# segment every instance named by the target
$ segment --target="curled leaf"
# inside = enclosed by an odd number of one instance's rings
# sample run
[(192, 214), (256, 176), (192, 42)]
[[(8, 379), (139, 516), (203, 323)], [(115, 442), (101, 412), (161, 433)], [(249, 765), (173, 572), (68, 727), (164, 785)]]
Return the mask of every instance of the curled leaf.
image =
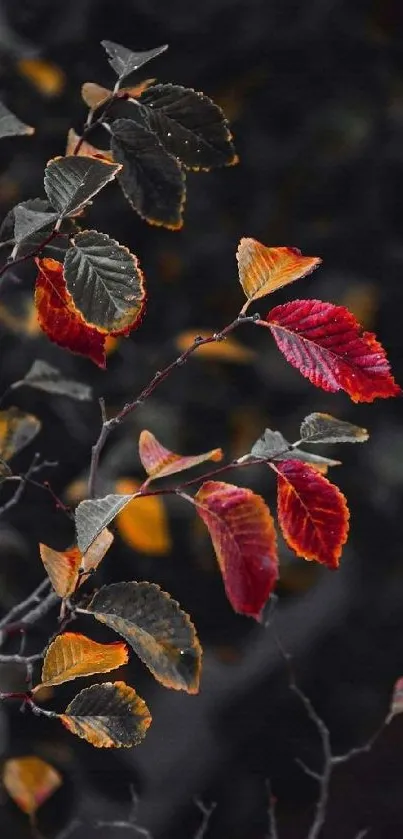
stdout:
[(41, 558), (52, 585), (57, 594), (62, 598), (68, 597), (75, 591), (78, 581), (80, 565), (81, 565), (82, 555), (80, 551), (77, 547), (73, 547), (65, 551), (57, 551), (44, 544), (40, 544), (39, 547)]
[(206, 481), (199, 490), (194, 499), (198, 513), (208, 528), (223, 577), (226, 593), (235, 611), (259, 619), (263, 608), (275, 586), (278, 576), (277, 542), (273, 518), (263, 499), (248, 489), (218, 481)]
[(77, 311), (70, 294), (67, 289), (63, 274), (63, 265), (59, 262), (49, 258), (35, 260), (39, 270), (35, 287), (35, 304), (39, 323), (41, 328), (53, 342), (76, 353), (86, 356), (99, 366), (104, 368), (106, 363), (105, 350), (106, 333), (87, 323), (81, 313)]
[(180, 609), (179, 604), (155, 584), (144, 582), (123, 582), (102, 587), (95, 595), (86, 610), (98, 620), (116, 631), (129, 643), (157, 680), (167, 687), (194, 693), (198, 693), (202, 651), (193, 625), (188, 615)]
[(309, 560), (315, 560), (331, 569), (338, 567), (343, 545), (347, 539), (349, 524), (349, 513), (345, 497), (339, 489), (309, 465), (291, 459), (276, 463), (275, 467), (278, 477), (278, 518), (285, 540), (297, 555)]
[(146, 704), (137, 694), (135, 690), (121, 681), (113, 683), (97, 684), (83, 690), (76, 696), (68, 706), (63, 714), (59, 717), (64, 726), (71, 732), (98, 748), (124, 747), (128, 748), (139, 744), (146, 734), (147, 730), (151, 723), (151, 716)]
[(316, 386), (332, 393), (343, 389), (354, 402), (372, 402), (376, 397), (385, 398), (397, 395), (402, 391), (392, 376), (385, 351), (372, 333), (364, 332), (352, 314), (346, 308), (317, 300), (294, 300), (271, 310), (265, 319), (279, 348), (289, 362)]
[(2, 778), (4, 786), (10, 796), (24, 813), (32, 817), (38, 809), (62, 784), (62, 777), (56, 769), (42, 759), (35, 756), (25, 756), (6, 760), (3, 767)]
[(139, 454), (141, 462), (148, 475), (153, 479), (164, 477), (191, 468), (209, 460), (216, 462), (222, 459), (223, 454), (221, 449), (214, 449), (202, 454), (190, 456), (176, 454), (172, 452), (159, 443), (155, 436), (147, 430), (143, 430), (140, 435), (139, 442)]
[(322, 260), (318, 257), (307, 257), (302, 255), (299, 249), (290, 247), (266, 247), (257, 240), (250, 238), (242, 238), (238, 247), (236, 256), (238, 264), (239, 278), (248, 302), (244, 307), (244, 311), (251, 302), (269, 294), (307, 275), (320, 265)]
[(101, 644), (79, 633), (65, 632), (56, 637), (47, 649), (43, 665), (41, 677), (41, 683), (36, 690), (45, 686), (58, 685), (74, 679), (99, 673), (106, 673), (127, 663), (128, 659), (128, 651), (126, 645), (120, 641), (110, 644)]

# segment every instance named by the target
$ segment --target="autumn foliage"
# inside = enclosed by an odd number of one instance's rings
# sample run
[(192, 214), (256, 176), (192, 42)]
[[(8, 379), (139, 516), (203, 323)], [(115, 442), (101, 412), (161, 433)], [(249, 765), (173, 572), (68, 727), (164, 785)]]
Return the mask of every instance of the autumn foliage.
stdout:
[[(304, 256), (296, 247), (269, 247), (251, 238), (242, 238), (236, 254), (239, 282), (246, 300), (234, 320), (216, 332), (184, 333), (176, 339), (180, 355), (156, 373), (142, 391), (111, 416), (102, 402), (102, 425), (92, 451), (88, 477), (74, 498), (75, 539), (62, 550), (40, 543), (38, 550), (54, 601), (59, 604), (62, 626), (42, 653), (42, 669), (25, 694), (25, 703), (96, 747), (129, 747), (141, 743), (151, 722), (151, 712), (133, 687), (120, 680), (87, 685), (62, 711), (46, 712), (39, 703), (43, 689), (120, 669), (133, 652), (162, 686), (196, 695), (202, 682), (202, 648), (192, 619), (175, 599), (153, 582), (131, 580), (97, 587), (96, 572), (117, 535), (136, 551), (153, 555), (167, 554), (172, 545), (164, 496), (171, 495), (193, 507), (194, 517), (206, 526), (227, 597), (234, 611), (259, 621), (282, 573), (278, 533), (297, 556), (337, 570), (350, 527), (347, 499), (326, 474), (341, 462), (311, 451), (309, 445), (366, 442), (368, 431), (323, 412), (302, 417), (298, 439), (289, 443), (280, 431), (266, 428), (251, 449), (229, 463), (220, 447), (190, 455), (173, 452), (147, 428), (138, 437), (138, 459), (145, 472), (141, 481), (121, 474), (105, 496), (97, 492), (99, 462), (108, 436), (193, 354), (218, 361), (247, 361), (255, 351), (237, 342), (232, 333), (243, 324), (269, 332), (286, 360), (316, 387), (333, 394), (341, 389), (356, 403), (399, 395), (400, 388), (393, 378), (385, 350), (372, 333), (365, 332), (347, 307), (309, 297), (275, 305), (266, 315), (250, 314), (250, 307), (263, 298), (311, 274), (323, 262), (319, 256)], [(48, 161), (44, 174), (44, 196), (20, 203), (10, 211), (4, 232), (12, 230), (12, 252), (1, 273), (27, 260), (36, 261), (34, 307), (39, 326), (49, 340), (106, 368), (108, 340), (129, 335), (141, 326), (147, 299), (147, 269), (129, 249), (104, 233), (85, 227), (88, 207), (115, 180), (131, 207), (147, 222), (175, 230), (183, 225), (187, 170), (205, 171), (217, 166), (232, 166), (238, 160), (227, 121), (219, 107), (204, 94), (175, 84), (158, 84), (153, 78), (133, 86), (125, 82), (136, 70), (165, 50), (163, 46), (142, 54), (105, 40), (103, 44), (118, 80), (111, 89), (86, 81), (81, 94), (90, 111), (81, 136), (70, 130), (65, 155)], [(2, 773), (5, 786), (21, 809), (31, 815), (60, 783), (58, 775), (29, 757), (7, 762)], [(13, 407), (0, 412), (1, 476), (13, 480), (12, 459), (40, 431), (40, 419)], [(34, 388), (84, 401), (92, 398), (90, 388), (79, 381), (64, 379), (57, 369), (38, 359), (23, 379), (12, 386)], [(221, 480), (228, 470), (239, 478), (245, 465), (259, 464), (277, 487), (277, 502), (271, 511), (265, 499), (249, 488)], [(64, 629), (77, 613), (106, 626), (124, 640), (102, 645), (89, 636)], [(0, 105), (0, 136), (32, 134), (32, 129)], [(106, 133), (101, 149), (90, 142), (94, 126)]]

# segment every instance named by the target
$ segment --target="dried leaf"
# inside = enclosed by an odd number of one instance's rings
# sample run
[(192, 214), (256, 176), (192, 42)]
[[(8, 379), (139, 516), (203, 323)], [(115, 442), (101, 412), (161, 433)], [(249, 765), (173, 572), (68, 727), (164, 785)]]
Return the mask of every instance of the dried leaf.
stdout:
[(172, 548), (165, 508), (161, 496), (133, 496), (140, 487), (140, 483), (130, 478), (122, 478), (116, 484), (116, 491), (126, 494), (131, 493), (132, 500), (119, 512), (116, 523), (120, 536), (133, 550), (152, 555), (166, 555)]
[(339, 489), (313, 468), (294, 459), (276, 463), (275, 470), (278, 475), (278, 518), (285, 540), (298, 556), (324, 564), (332, 570), (338, 567), (343, 545), (347, 539), (349, 524), (349, 513), (346, 500)]
[(47, 196), (51, 204), (61, 217), (73, 215), (79, 211), (109, 182), (114, 179), (121, 167), (117, 164), (91, 157), (69, 156), (53, 158), (48, 164), (45, 170), (44, 185)]
[(199, 490), (194, 499), (199, 514), (209, 530), (222, 574), (227, 596), (235, 611), (259, 619), (263, 608), (275, 586), (278, 576), (277, 542), (273, 519), (269, 510), (263, 499), (248, 489), (218, 481), (206, 481)]
[(9, 460), (33, 440), (39, 432), (41, 428), (41, 422), (36, 416), (22, 411), (18, 408), (14, 406), (0, 412), (0, 457), (5, 461)]
[(167, 687), (194, 693), (198, 693), (202, 651), (193, 625), (188, 615), (180, 609), (179, 604), (155, 584), (146, 582), (123, 582), (102, 587), (95, 595), (86, 610), (98, 620), (118, 632), (132, 647), (157, 680)]
[(96, 83), (91, 82), (87, 82), (82, 85), (81, 92), (82, 99), (89, 108), (93, 110), (106, 103), (113, 95), (113, 91), (106, 88)]
[(385, 398), (397, 395), (402, 391), (393, 379), (385, 352), (372, 333), (363, 332), (352, 314), (346, 308), (317, 300), (295, 300), (271, 310), (266, 319), (277, 345), (288, 361), (316, 386), (332, 393), (343, 389), (354, 402), (372, 402), (376, 397)]
[(76, 546), (64, 551), (57, 551), (41, 543), (39, 547), (41, 559), (54, 589), (61, 598), (69, 597), (75, 590), (77, 586), (82, 557), (80, 550)]
[(80, 579), (80, 584), (83, 584), (87, 580), (91, 573), (96, 570), (113, 542), (114, 538), (113, 534), (105, 527), (99, 534), (82, 557), (81, 570), (85, 572)]
[(368, 431), (364, 428), (359, 427), (345, 421), (340, 420), (328, 414), (320, 413), (315, 413), (309, 415), (303, 420), (300, 430), (301, 440), (310, 443), (342, 443), (347, 442), (354, 443), (367, 441), (369, 437)]
[(186, 197), (185, 176), (177, 159), (166, 151), (154, 133), (144, 124), (137, 120), (117, 119), (110, 126), (112, 134), (111, 149), (114, 159), (123, 167), (118, 177), (118, 181), (126, 198), (139, 215), (150, 223), (176, 230), (182, 226), (183, 222), (182, 214)]
[(139, 452), (140, 460), (147, 473), (153, 480), (173, 474), (191, 468), (209, 460), (216, 462), (222, 459), (223, 454), (221, 449), (214, 449), (202, 454), (190, 456), (176, 454), (167, 449), (159, 443), (153, 434), (147, 430), (143, 430), (140, 435), (139, 442)]
[(64, 275), (66, 286), (76, 308), (88, 323), (102, 331), (106, 331), (115, 335), (129, 333), (140, 323), (144, 311), (146, 295), (143, 274), (139, 267), (137, 257), (115, 240), (106, 235), (93, 230), (79, 232), (74, 238), (74, 246), (68, 249), (64, 262)]
[(139, 744), (144, 737), (151, 722), (151, 716), (146, 704), (136, 693), (133, 689), (123, 682), (119, 681), (114, 683), (97, 684), (83, 690), (70, 703), (63, 714), (59, 718), (66, 728), (73, 733), (98, 748), (124, 747), (128, 748)]
[(3, 767), (3, 783), (8, 793), (20, 809), (29, 816), (33, 816), (37, 810), (62, 784), (62, 777), (56, 769), (41, 759), (35, 756), (25, 756), (6, 760)]
[(140, 103), (147, 108), (147, 121), (149, 126), (157, 135), (160, 141), (171, 154), (176, 157), (188, 168), (196, 170), (203, 169), (208, 170), (214, 167), (234, 164), (238, 160), (231, 139), (231, 135), (227, 121), (221, 109), (210, 99), (202, 93), (181, 86), (169, 84), (159, 84), (151, 87), (141, 95)]
[[(198, 347), (195, 351), (197, 358), (202, 358), (220, 361), (244, 364), (253, 361), (256, 356), (255, 352), (239, 343), (234, 337), (229, 337), (221, 341), (215, 341)], [(179, 334), (175, 340), (175, 343), (180, 352), (184, 352), (191, 347), (197, 337), (202, 338), (210, 337), (215, 333), (204, 330), (188, 330)]]
[(244, 306), (244, 311), (251, 302), (269, 294), (307, 275), (320, 265), (322, 260), (318, 257), (304, 257), (297, 248), (285, 247), (267, 247), (256, 240), (251, 238), (242, 238), (236, 254), (240, 282), (249, 303)]
[(75, 679), (79, 677), (88, 676), (99, 673), (107, 673), (126, 664), (128, 660), (128, 650), (125, 644), (121, 642), (106, 644), (98, 643), (80, 633), (64, 632), (56, 637), (47, 649), (43, 665), (41, 677), (41, 684), (34, 690), (39, 690), (45, 686), (58, 685)]

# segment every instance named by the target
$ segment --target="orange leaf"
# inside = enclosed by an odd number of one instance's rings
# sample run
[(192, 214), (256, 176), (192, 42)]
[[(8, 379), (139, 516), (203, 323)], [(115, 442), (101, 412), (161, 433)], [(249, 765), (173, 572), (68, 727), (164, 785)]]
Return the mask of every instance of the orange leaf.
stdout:
[(80, 550), (76, 547), (60, 552), (49, 547), (44, 544), (40, 544), (39, 547), (41, 558), (54, 589), (59, 596), (63, 598), (68, 597), (75, 591), (77, 585), (82, 556)]
[(144, 429), (140, 434), (139, 443), (139, 454), (141, 462), (147, 473), (153, 479), (164, 477), (196, 466), (208, 460), (216, 461), (220, 461), (223, 455), (221, 449), (214, 449), (199, 455), (189, 456), (179, 455), (172, 452), (160, 444), (152, 433)]
[(41, 676), (41, 683), (35, 690), (41, 689), (45, 686), (56, 685), (84, 676), (88, 676), (97, 673), (106, 673), (127, 663), (128, 659), (128, 650), (125, 644), (121, 642), (117, 642), (109, 644), (100, 644), (81, 634), (70, 632), (66, 632), (57, 636), (47, 649)]
[(243, 308), (244, 312), (252, 301), (269, 294), (310, 273), (322, 263), (320, 257), (304, 257), (297, 248), (285, 247), (267, 247), (256, 240), (251, 238), (243, 238), (240, 242), (236, 255), (238, 263), (239, 279), (248, 301)]
[(349, 513), (345, 497), (335, 485), (313, 468), (304, 463), (292, 459), (279, 462), (271, 466), (278, 475), (278, 519), (286, 542), (298, 555), (308, 560), (315, 560), (334, 570), (338, 566), (343, 544), (346, 542), (349, 525)]
[(63, 273), (63, 265), (55, 260), (48, 258), (36, 260), (39, 271), (36, 282), (35, 291), (35, 302), (39, 323), (42, 329), (53, 342), (76, 353), (87, 356), (99, 366), (105, 368), (105, 346), (106, 333), (86, 322), (81, 314), (75, 307), (70, 294), (67, 290)]
[(76, 696), (68, 706), (64, 714), (59, 717), (64, 726), (81, 738), (98, 748), (129, 747), (139, 744), (144, 737), (151, 722), (151, 716), (146, 704), (136, 693), (133, 689), (121, 681), (113, 683), (97, 684), (83, 690)]
[(27, 757), (13, 758), (5, 761), (3, 769), (3, 783), (8, 793), (22, 811), (32, 817), (36, 811), (62, 784), (62, 778), (58, 771), (40, 758), (33, 756), (25, 756)]
[(57, 65), (39, 58), (25, 58), (18, 61), (17, 67), (20, 74), (24, 77), (44, 96), (51, 98), (60, 95), (64, 88), (66, 83), (66, 78), (64, 72)]
[(82, 99), (89, 108), (93, 110), (105, 103), (112, 97), (113, 91), (93, 82), (87, 82), (82, 85), (81, 92)]
[[(213, 360), (240, 363), (247, 363), (251, 361), (255, 358), (255, 353), (251, 350), (241, 344), (232, 337), (229, 337), (222, 341), (217, 341), (202, 345), (195, 350), (198, 358), (204, 358)], [(206, 338), (211, 336), (215, 333), (205, 330), (189, 330), (181, 333), (176, 337), (175, 344), (182, 353), (192, 346), (196, 337)]]
[(73, 128), (70, 128), (67, 137), (67, 141), (65, 155), (70, 156), (76, 154), (80, 156), (91, 156), (103, 159), (113, 163), (113, 158), (111, 152), (108, 150), (102, 150), (94, 146), (85, 140), (82, 141), (77, 152), (75, 151), (78, 144), (81, 139), (80, 135), (75, 132)]
[[(171, 550), (172, 546), (165, 509), (161, 498), (157, 496), (139, 496), (128, 503), (116, 518), (117, 528), (123, 540), (134, 550), (143, 553), (154, 555), (165, 555)], [(115, 491), (123, 495), (135, 493), (141, 485), (137, 480), (122, 477), (116, 484)]]
[(272, 516), (263, 499), (248, 489), (217, 481), (206, 481), (199, 490), (194, 499), (199, 514), (209, 530), (223, 577), (226, 593), (235, 611), (252, 616), (258, 619), (267, 600), (274, 588), (278, 577), (278, 563), (276, 535)]

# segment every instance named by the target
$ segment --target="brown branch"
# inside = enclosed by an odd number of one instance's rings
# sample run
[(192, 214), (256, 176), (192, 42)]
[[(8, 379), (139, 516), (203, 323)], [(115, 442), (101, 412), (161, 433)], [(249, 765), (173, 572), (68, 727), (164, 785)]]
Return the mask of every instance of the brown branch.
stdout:
[(174, 360), (161, 370), (157, 371), (149, 383), (145, 386), (136, 399), (125, 404), (119, 413), (113, 418), (108, 420), (104, 419), (99, 436), (93, 447), (88, 485), (88, 498), (94, 498), (96, 491), (96, 481), (100, 457), (106, 441), (113, 430), (122, 423), (125, 418), (136, 410), (169, 376), (177, 368), (184, 364), (196, 349), (207, 344), (223, 341), (233, 331), (243, 323), (255, 323), (259, 315), (246, 316), (239, 315), (221, 331), (205, 338), (196, 337), (193, 343)]

